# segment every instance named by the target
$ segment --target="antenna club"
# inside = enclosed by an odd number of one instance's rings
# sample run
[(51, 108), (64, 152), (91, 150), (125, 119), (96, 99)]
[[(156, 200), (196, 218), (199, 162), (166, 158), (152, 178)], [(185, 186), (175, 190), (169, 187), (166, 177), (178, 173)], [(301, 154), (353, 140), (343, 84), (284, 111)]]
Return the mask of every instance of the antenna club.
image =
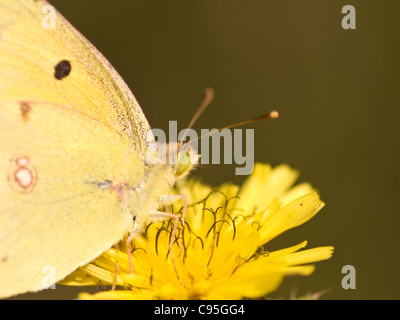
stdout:
[(271, 119), (275, 119), (279, 117), (279, 115), (278, 111), (274, 110), (275, 111), (271, 111), (270, 114), (269, 113)]

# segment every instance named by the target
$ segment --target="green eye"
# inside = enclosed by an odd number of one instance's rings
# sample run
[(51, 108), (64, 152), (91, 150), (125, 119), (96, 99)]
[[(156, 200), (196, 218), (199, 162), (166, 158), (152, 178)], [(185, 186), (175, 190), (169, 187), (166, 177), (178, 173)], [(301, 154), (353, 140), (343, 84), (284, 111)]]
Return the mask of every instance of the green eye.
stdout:
[(177, 165), (175, 175), (179, 176), (181, 175), (190, 168), (191, 162), (190, 153), (186, 151), (184, 154), (180, 154), (179, 160), (179, 164)]

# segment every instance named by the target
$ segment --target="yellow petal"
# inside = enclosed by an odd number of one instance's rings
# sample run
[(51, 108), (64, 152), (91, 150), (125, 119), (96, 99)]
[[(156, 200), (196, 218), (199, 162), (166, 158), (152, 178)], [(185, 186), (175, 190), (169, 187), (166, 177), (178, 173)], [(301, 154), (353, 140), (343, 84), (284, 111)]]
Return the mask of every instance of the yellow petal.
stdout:
[(270, 259), (273, 258), (284, 256), (297, 251), (307, 246), (307, 241), (304, 241), (294, 246), (287, 248), (271, 252), (270, 252), (268, 256)]
[(98, 285), (97, 281), (99, 280), (96, 278), (91, 277), (85, 272), (79, 269), (78, 269), (57, 284), (60, 284), (70, 286), (91, 286)]
[(302, 266), (298, 266), (292, 267), (287, 268), (285, 275), (288, 276), (307, 276), (311, 275), (314, 271), (315, 270), (315, 266), (311, 265), (306, 265)]
[[(115, 274), (115, 272), (112, 272), (100, 267), (93, 264), (89, 264), (82, 267), (81, 268), (82, 271), (88, 273), (89, 275), (111, 284), (114, 282)], [(116, 280), (116, 284), (121, 286), (125, 285), (120, 275), (118, 275)]]
[(300, 225), (312, 218), (317, 212), (323, 208), (324, 204), (320, 199), (318, 193), (312, 193), (299, 198), (289, 203), (277, 211), (273, 212), (273, 214), (268, 216), (261, 231), (261, 239), (266, 243), (283, 232)]
[(323, 247), (319, 247), (292, 253), (286, 256), (286, 261), (287, 261), (289, 265), (295, 265), (311, 263), (319, 261), (328, 259), (332, 256), (334, 248), (331, 246), (327, 246)]
[(241, 188), (238, 196), (241, 198), (234, 203), (239, 208), (243, 209), (248, 214), (252, 214), (255, 207), (259, 210), (265, 210), (274, 199), (283, 195), (287, 190), (295, 181), (299, 175), (298, 171), (292, 169), (286, 165), (281, 165), (272, 169), (269, 165), (257, 163), (252, 174), (248, 177)]
[(82, 300), (128, 300), (137, 299), (137, 295), (132, 292), (133, 291), (125, 290), (115, 290), (113, 291), (108, 291), (100, 292), (95, 294), (91, 294), (83, 292), (78, 295), (78, 298)]
[(254, 298), (260, 297), (276, 290), (282, 281), (285, 274), (286, 266), (286, 262), (283, 260), (270, 260), (267, 258), (261, 258), (245, 265), (235, 273), (236, 278), (230, 280), (230, 285), (225, 289), (233, 291), (237, 290), (237, 292), (241, 297)]
[(290, 189), (284, 196), (280, 198), (282, 205), (285, 205), (294, 200), (305, 195), (312, 193), (316, 191), (311, 185), (311, 184), (305, 182), (297, 185)]

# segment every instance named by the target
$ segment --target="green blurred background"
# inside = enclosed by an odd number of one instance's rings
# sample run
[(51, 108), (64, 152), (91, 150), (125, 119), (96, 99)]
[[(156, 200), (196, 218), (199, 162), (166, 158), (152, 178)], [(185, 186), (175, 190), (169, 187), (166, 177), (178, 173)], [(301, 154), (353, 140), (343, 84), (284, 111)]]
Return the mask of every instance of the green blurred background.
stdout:
[[(327, 205), (317, 216), (304, 225), (288, 232), (271, 242), (271, 249), (279, 249), (308, 239), (308, 248), (324, 245), (336, 246), (333, 259), (319, 263), (313, 276), (288, 278), (271, 297), (289, 298), (294, 291), (298, 295), (330, 289), (321, 299), (398, 299), (400, 285), (398, 244), (400, 237), (398, 230), (400, 219), (398, 204), (399, 153), (398, 148), (400, 63), (399, 59), (400, 1), (308, 0), (193, 0), (165, 1), (161, 0), (111, 1), (71, 1), (53, 0), (52, 4), (106, 56), (131, 88), (153, 128), (168, 129), (168, 120), (177, 120), (180, 128), (186, 127), (202, 98), (205, 87), (210, 86), (216, 91), (215, 100), (195, 125), (195, 129), (220, 127), (253, 117), (273, 109), (279, 110), (281, 117), (275, 121), (255, 123), (245, 128), (255, 128), (255, 160), (274, 164), (287, 163), (301, 171), (300, 181), (309, 181), (318, 189)], [(193, 174), (214, 185), (230, 180), (240, 184), (246, 177), (234, 175), (234, 165), (205, 165)], [(34, 295), (24, 295), (17, 298), (74, 298), (79, 289), (57, 286), (57, 290), (50, 290)], [(354, 5), (357, 11), (357, 30), (342, 30), (342, 6)], [(356, 290), (344, 290), (341, 286), (343, 265), (353, 265), (356, 269)]]

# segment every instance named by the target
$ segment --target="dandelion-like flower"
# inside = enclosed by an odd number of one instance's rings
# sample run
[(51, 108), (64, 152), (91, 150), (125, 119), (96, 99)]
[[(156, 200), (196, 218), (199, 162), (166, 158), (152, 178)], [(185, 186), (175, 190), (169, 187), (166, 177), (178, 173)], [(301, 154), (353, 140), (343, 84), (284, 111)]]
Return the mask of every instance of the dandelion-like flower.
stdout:
[[(115, 284), (122, 289), (106, 291), (94, 294), (81, 293), (79, 297), (83, 299), (224, 299), (261, 298), (277, 289), (284, 277), (292, 275), (310, 275), (314, 269), (312, 263), (330, 258), (334, 248), (329, 246), (303, 250), (306, 245), (306, 240), (291, 247), (276, 251), (268, 251), (268, 242), (280, 234), (304, 223), (313, 217), (324, 205), (316, 191), (307, 183), (292, 187), (299, 173), (284, 164), (273, 169), (268, 165), (256, 164), (255, 169), (241, 187), (230, 183), (223, 184), (218, 188), (212, 188), (196, 180), (189, 180), (177, 186), (175, 192), (186, 195), (188, 203), (184, 227), (180, 225), (173, 247), (176, 273), (169, 249), (169, 245), (173, 228), (172, 220), (149, 224), (142, 235), (134, 239), (132, 257), (133, 271), (131, 275), (126, 250), (111, 248), (91, 263), (80, 268), (61, 283), (69, 285), (110, 285)], [(179, 212), (182, 207), (182, 200), (172, 204), (173, 212)]]

